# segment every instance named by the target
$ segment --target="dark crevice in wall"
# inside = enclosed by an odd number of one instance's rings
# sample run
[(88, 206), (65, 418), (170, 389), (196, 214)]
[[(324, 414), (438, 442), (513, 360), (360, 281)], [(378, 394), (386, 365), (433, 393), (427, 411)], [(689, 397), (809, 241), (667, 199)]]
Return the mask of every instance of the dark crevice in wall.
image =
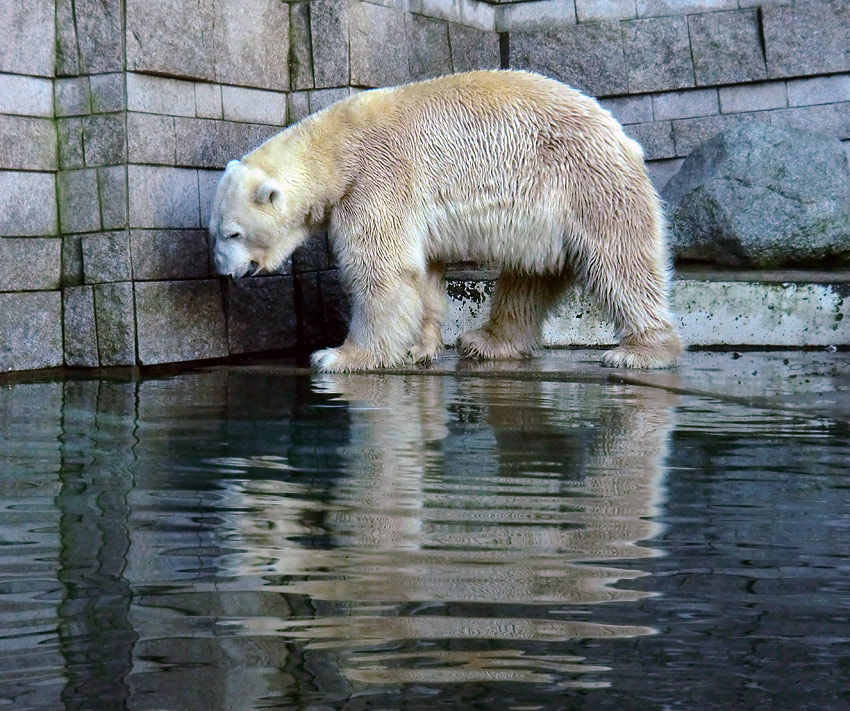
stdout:
[(767, 69), (766, 50), (766, 40), (764, 31), (763, 12), (763, 8), (759, 7), (757, 9), (757, 27), (759, 43), (760, 48), (763, 60), (765, 64), (765, 69)]
[(510, 40), (509, 33), (505, 32), (499, 34), (500, 54), (500, 69), (510, 69)]

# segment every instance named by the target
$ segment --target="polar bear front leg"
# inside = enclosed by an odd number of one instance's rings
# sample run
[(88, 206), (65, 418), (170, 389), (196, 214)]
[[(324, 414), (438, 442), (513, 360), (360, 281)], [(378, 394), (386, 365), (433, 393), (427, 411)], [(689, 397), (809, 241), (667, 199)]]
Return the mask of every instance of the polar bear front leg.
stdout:
[(418, 363), (427, 363), (436, 359), (444, 349), (441, 329), (447, 310), (447, 300), (445, 280), (446, 265), (442, 262), (433, 261), (428, 263), (427, 272), (421, 284), (422, 314), (422, 322), (418, 340), (410, 350), (411, 361)]
[(352, 308), (352, 320), (346, 340), (340, 347), (321, 350), (312, 354), (311, 363), (317, 369), (324, 372), (345, 372), (369, 370), (402, 365), (410, 360), (412, 347), (417, 342), (423, 316), (423, 305), (419, 286), (420, 278), (410, 271), (404, 271), (400, 277), (390, 274), (363, 274), (362, 278), (347, 279), (355, 287), (351, 290)]

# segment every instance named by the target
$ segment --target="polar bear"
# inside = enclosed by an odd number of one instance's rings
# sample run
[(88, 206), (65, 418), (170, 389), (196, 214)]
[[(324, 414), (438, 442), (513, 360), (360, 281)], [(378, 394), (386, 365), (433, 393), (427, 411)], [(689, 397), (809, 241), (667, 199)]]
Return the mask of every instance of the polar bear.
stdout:
[(682, 350), (668, 311), (669, 264), (659, 201), (645, 171), (641, 147), (626, 136), (617, 121), (594, 100), (554, 80), (520, 71), (476, 71), (352, 95), (276, 134), (240, 160), (230, 162), (218, 185), (209, 220), (218, 271), (235, 278), (252, 271), (275, 270), (317, 227), (326, 224), (353, 307), (349, 332), (342, 346), (314, 352), (311, 362), (319, 371), (356, 371), (434, 359), (442, 349), (441, 326), (446, 310), (445, 263), (466, 260), (491, 264), (501, 270), (491, 301), (490, 318), (482, 328), (461, 334), (457, 345), (463, 356), (484, 359), (511, 359), (529, 356), (539, 345), (544, 318), (566, 289), (578, 281), (604, 307), (618, 330), (619, 345), (602, 356), (604, 365), (649, 368), (670, 366)]

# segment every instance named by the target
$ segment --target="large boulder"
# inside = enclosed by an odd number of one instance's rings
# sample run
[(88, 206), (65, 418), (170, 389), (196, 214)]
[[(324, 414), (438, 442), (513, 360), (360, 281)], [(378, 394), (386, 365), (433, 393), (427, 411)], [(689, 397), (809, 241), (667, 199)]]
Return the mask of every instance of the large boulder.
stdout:
[(833, 266), (850, 263), (850, 170), (846, 153), (839, 141), (824, 135), (794, 130), (787, 130), (760, 123), (750, 123), (724, 131), (700, 146), (686, 158), (679, 172), (669, 180), (661, 194), (668, 207), (672, 249), (676, 259), (695, 260), (733, 266), (764, 268), (786, 266)]

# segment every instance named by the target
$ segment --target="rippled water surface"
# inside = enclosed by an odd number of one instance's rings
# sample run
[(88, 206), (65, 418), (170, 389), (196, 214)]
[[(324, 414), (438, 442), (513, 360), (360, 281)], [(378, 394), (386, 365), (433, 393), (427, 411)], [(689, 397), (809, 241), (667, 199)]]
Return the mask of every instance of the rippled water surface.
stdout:
[(846, 425), (632, 386), (419, 376), (345, 376), (314, 379), (245, 368), (222, 368), (157, 380), (19, 384), (0, 391), (0, 709), (316, 709), (850, 709), (850, 447)]

